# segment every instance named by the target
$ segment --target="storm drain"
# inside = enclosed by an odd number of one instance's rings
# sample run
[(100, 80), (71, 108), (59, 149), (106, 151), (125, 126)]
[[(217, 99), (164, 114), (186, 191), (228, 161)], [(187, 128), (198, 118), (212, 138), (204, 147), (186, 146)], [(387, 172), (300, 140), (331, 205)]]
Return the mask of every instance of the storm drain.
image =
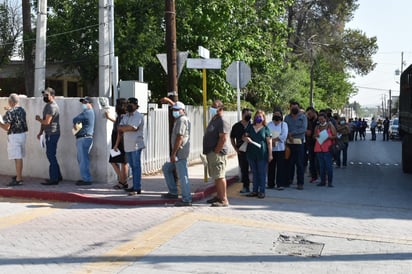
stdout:
[(320, 257), (325, 243), (319, 243), (306, 240), (303, 236), (299, 235), (292, 235), (280, 234), (278, 238), (274, 243), (274, 249), (277, 254), (282, 255), (294, 256), (311, 257)]

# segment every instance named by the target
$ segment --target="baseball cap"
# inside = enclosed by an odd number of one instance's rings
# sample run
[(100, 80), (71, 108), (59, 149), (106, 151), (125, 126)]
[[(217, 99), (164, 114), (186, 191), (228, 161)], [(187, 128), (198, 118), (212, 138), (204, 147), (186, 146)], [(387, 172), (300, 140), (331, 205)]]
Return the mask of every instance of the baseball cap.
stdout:
[(48, 95), (55, 96), (55, 90), (52, 88), (49, 87), (43, 91), (42, 90), (42, 94), (46, 94)]
[(134, 97), (131, 97), (127, 99), (127, 103), (132, 104), (134, 104), (138, 106), (138, 99)]
[(84, 97), (79, 100), (81, 103), (92, 103), (92, 102), (91, 98), (87, 97)]
[(181, 109), (185, 109), (185, 106), (182, 102), (178, 101), (172, 106), (172, 109), (177, 109), (175, 110)]

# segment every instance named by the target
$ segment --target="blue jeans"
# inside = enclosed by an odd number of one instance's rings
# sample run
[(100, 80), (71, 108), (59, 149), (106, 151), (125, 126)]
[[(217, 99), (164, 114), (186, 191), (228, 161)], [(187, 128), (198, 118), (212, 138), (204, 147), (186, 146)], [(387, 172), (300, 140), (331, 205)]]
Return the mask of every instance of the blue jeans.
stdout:
[(61, 180), (62, 177), (59, 165), (57, 159), (56, 155), (57, 149), (57, 144), (60, 137), (60, 134), (53, 134), (51, 135), (47, 135), (46, 138), (46, 155), (50, 164), (49, 167), (49, 177), (50, 181), (56, 182), (60, 180)]
[(258, 192), (265, 193), (266, 178), (267, 172), (267, 164), (268, 164), (266, 159), (262, 160), (247, 160), (249, 161), (249, 165), (251, 169), (253, 178), (253, 192)]
[(328, 179), (327, 180), (328, 184), (332, 184), (333, 178), (333, 173), (332, 154), (329, 152), (316, 152), (319, 164), (320, 172), (321, 184), (326, 183), (326, 174)]
[(134, 151), (128, 152), (126, 152), (126, 155), (130, 168), (132, 168), (133, 184), (133, 190), (138, 191), (142, 190), (141, 189), (141, 179), (142, 175), (141, 166), (141, 155), (142, 149), (139, 149)]
[(78, 138), (76, 142), (77, 150), (77, 159), (79, 164), (81, 179), (86, 182), (90, 182), (93, 180), (91, 175), (89, 165), (90, 167), (89, 154), (93, 144), (93, 138), (88, 137), (84, 137), (82, 138)]
[(289, 144), (290, 149), (291, 153), (289, 161), (289, 183), (290, 185), (293, 181), (295, 172), (295, 167), (296, 165), (297, 184), (299, 185), (303, 185), (304, 183), (304, 155), (305, 153), (304, 148), (304, 144)]
[(179, 159), (176, 163), (167, 162), (163, 165), (162, 169), (168, 189), (169, 193), (174, 194), (178, 194), (177, 184), (173, 172), (175, 168), (180, 182), (182, 197), (182, 202), (192, 202), (191, 192), (190, 187), (190, 183), (188, 178), (187, 159)]

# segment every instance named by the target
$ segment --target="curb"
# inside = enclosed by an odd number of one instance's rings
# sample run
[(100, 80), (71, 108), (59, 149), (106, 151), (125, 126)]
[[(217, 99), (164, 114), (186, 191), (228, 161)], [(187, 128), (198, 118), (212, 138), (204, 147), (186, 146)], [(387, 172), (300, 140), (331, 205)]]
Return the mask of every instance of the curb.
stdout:
[[(4, 189), (0, 189), (0, 197), (17, 198), (35, 199), (53, 201), (71, 202), (82, 203), (105, 204), (115, 205), (132, 206), (141, 205), (139, 206), (150, 205), (156, 205), (173, 204), (180, 199), (161, 199), (139, 200), (126, 200), (103, 198), (94, 197), (74, 192), (62, 192), (44, 191), (26, 190)], [(216, 192), (215, 186), (210, 186), (196, 189), (192, 197), (192, 201), (199, 201), (207, 197)], [(227, 187), (238, 181), (238, 176), (234, 176), (227, 179)]]

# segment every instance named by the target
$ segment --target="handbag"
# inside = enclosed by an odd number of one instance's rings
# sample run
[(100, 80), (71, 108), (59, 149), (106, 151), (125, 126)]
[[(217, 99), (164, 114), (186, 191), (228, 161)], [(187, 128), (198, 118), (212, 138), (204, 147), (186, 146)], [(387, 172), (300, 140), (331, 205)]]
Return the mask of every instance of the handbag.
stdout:
[(338, 153), (342, 150), (343, 150), (345, 145), (342, 139), (336, 138), (334, 142), (332, 144), (329, 150), (333, 155), (339, 154)]

